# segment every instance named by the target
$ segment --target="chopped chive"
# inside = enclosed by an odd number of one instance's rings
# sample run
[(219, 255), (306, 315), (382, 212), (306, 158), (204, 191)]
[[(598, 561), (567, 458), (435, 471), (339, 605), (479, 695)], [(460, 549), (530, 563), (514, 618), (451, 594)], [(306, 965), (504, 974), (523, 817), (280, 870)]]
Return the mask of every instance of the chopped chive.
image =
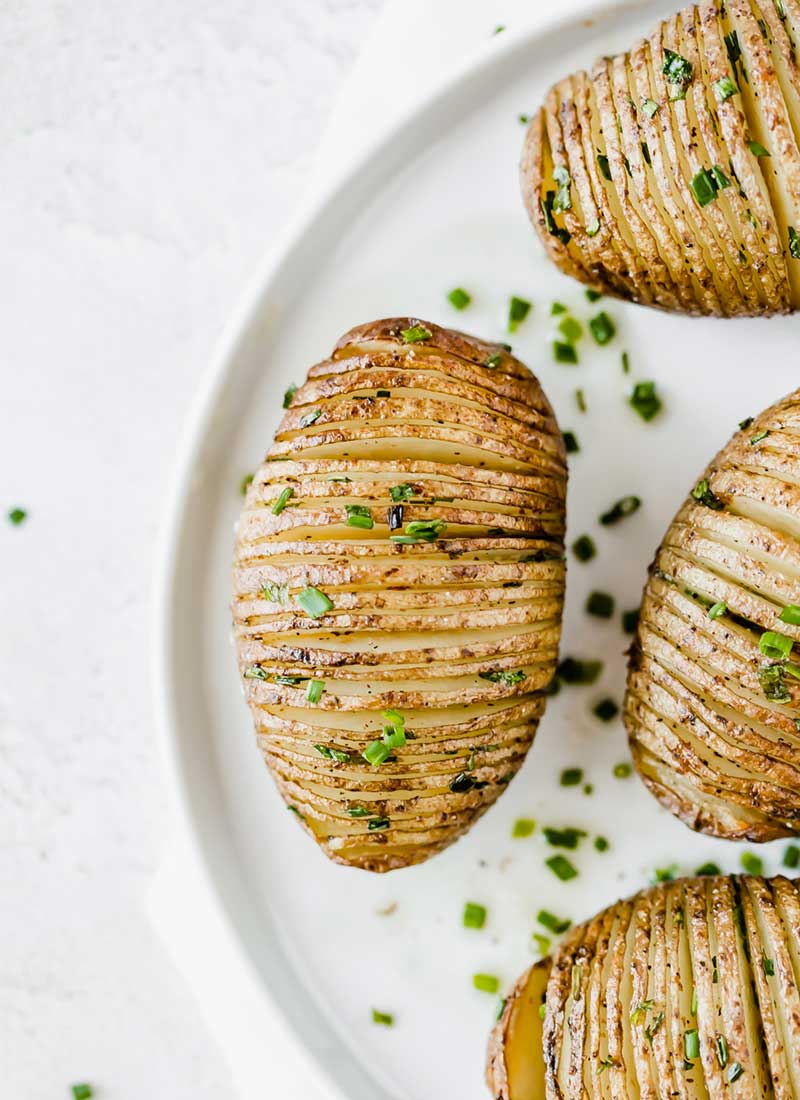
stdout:
[(584, 660), (568, 657), (562, 660), (558, 666), (558, 676), (567, 684), (590, 685), (596, 682), (602, 672), (603, 666), (601, 661)]
[(579, 360), (576, 348), (570, 343), (559, 341), (553, 341), (553, 352), (555, 361), (560, 363), (571, 364), (577, 364)]
[(762, 965), (765, 976), (774, 976), (775, 972), (775, 967), (774, 960), (767, 957), (766, 953), (762, 949)]
[(325, 683), (321, 680), (313, 679), (308, 682), (306, 693), (306, 698), (309, 703), (315, 704), (319, 702), (325, 689)]
[(779, 617), (781, 621), (791, 625), (800, 625), (800, 605), (788, 604), (781, 610)]
[(722, 103), (734, 95), (739, 91), (738, 87), (733, 79), (729, 76), (725, 76), (714, 82), (712, 86), (718, 102)]
[(762, 859), (751, 852), (746, 851), (741, 854), (740, 861), (742, 867), (747, 874), (760, 876), (763, 875), (764, 868)]
[(295, 494), (291, 487), (285, 487), (282, 491), (274, 503), (271, 510), (272, 514), (278, 515), (285, 509), (290, 498)]
[(621, 520), (635, 513), (641, 505), (641, 500), (636, 496), (632, 495), (622, 498), (614, 503), (611, 508), (600, 516), (599, 521), (602, 525), (607, 526), (615, 524)]
[(389, 491), (392, 501), (397, 502), (401, 502), (406, 501), (412, 498), (414, 494), (414, 490), (410, 484), (403, 483), (390, 487)]
[(561, 213), (572, 208), (571, 195), (570, 196), (571, 178), (567, 168), (561, 165), (554, 167), (553, 174), (553, 179), (558, 186), (553, 201), (552, 208), (555, 213)]
[(567, 307), (558, 301), (554, 301), (551, 306), (551, 316), (556, 316), (567, 312)]
[(585, 226), (585, 230), (588, 237), (593, 238), (599, 233), (601, 224), (599, 219), (595, 218)]
[(529, 123), (530, 119), (527, 114), (518, 114), (518, 122), (523, 125), (527, 125)]
[(599, 852), (604, 852), (608, 850), (609, 846), (609, 842), (606, 837), (601, 836), (597, 836), (594, 841), (594, 845), (595, 849)]
[(299, 425), (301, 428), (305, 428), (315, 423), (322, 414), (321, 408), (315, 408), (300, 418)]
[(649, 1011), (655, 1007), (655, 1001), (651, 999), (646, 999), (637, 1004), (630, 1013), (630, 1021), (635, 1026), (641, 1022)]
[(701, 504), (714, 510), (722, 510), (724, 506), (722, 502), (711, 489), (708, 479), (705, 478), (698, 482), (691, 492), (691, 496)]
[(519, 326), (527, 317), (531, 309), (531, 302), (516, 296), (512, 296), (509, 303), (508, 320), (508, 328), (509, 332), (515, 332)]
[(593, 559), (597, 554), (595, 543), (589, 535), (582, 535), (577, 538), (572, 546), (572, 550), (576, 558), (581, 562), (587, 562)]
[(544, 216), (545, 226), (548, 232), (559, 240), (564, 245), (568, 244), (571, 238), (569, 231), (564, 228), (557, 226), (553, 218), (553, 206), (555, 199), (556, 192), (552, 190), (548, 190), (545, 197), (541, 202), (541, 208)]
[(270, 675), (260, 665), (254, 664), (246, 668), (243, 674), (244, 678), (255, 679), (263, 681), (268, 681)]
[(486, 361), (484, 365), (489, 368), (494, 368), (498, 366), (502, 360), (502, 356), (499, 352), (489, 357)]
[(574, 343), (583, 336), (583, 329), (579, 322), (570, 316), (566, 316), (561, 321), (557, 327), (567, 342)]
[[(283, 675), (275, 675), (272, 679), (275, 684), (285, 686), (297, 686), (306, 680), (306, 678), (301, 676)], [(269, 678), (265, 676), (264, 679)]]
[(729, 1083), (733, 1083), (739, 1079), (745, 1071), (739, 1062), (733, 1062), (728, 1070), (727, 1079)]
[(512, 838), (526, 838), (533, 834), (537, 823), (532, 819), (519, 818), (515, 822), (512, 829)]
[(479, 930), (483, 928), (487, 917), (487, 911), (485, 907), (479, 904), (471, 902), (466, 902), (463, 913), (463, 926), (466, 928), (477, 929)]
[(544, 827), (542, 831), (547, 843), (554, 847), (562, 847), (571, 850), (577, 849), (580, 840), (588, 835), (585, 831), (574, 827), (566, 827), (561, 829), (550, 827)]
[(391, 823), (389, 817), (375, 817), (368, 820), (367, 827), (368, 832), (377, 831), (382, 831), (390, 828)]
[(562, 770), (560, 777), (560, 785), (563, 787), (572, 786), (576, 786), (580, 784), (583, 778), (583, 770), (578, 768), (570, 768)]
[(759, 432), (752, 436), (750, 440), (750, 445), (753, 446), (764, 439), (770, 435), (770, 431), (767, 429)]
[(542, 956), (546, 956), (550, 951), (552, 942), (550, 938), (539, 933), (534, 932), (532, 935), (532, 939), (535, 944), (538, 951)]
[(721, 190), (725, 189), (731, 186), (731, 181), (723, 171), (719, 165), (714, 165), (711, 169), (711, 175), (718, 189)]
[(784, 851), (783, 860), (783, 866), (792, 869), (797, 869), (800, 864), (800, 847), (790, 843)]
[(603, 311), (589, 321), (589, 327), (597, 344), (602, 346), (607, 344), (614, 336), (616, 332), (615, 324), (606, 312)]
[(615, 599), (610, 594), (598, 591), (594, 591), (588, 596), (585, 607), (586, 612), (596, 617), (605, 619), (609, 619), (613, 616)]
[(696, 869), (694, 873), (698, 876), (713, 876), (720, 875), (721, 871), (717, 864), (711, 862), (707, 862)]
[(608, 158), (605, 154), (598, 153), (596, 159), (602, 175), (607, 181), (611, 181), (612, 177)]
[(728, 34), (724, 35), (724, 39), (726, 48), (730, 62), (735, 74), (737, 62), (741, 59), (741, 48), (738, 39), (738, 31), (733, 31)]
[(568, 881), (578, 876), (578, 871), (570, 861), (565, 857), (561, 855), (555, 855), (545, 860), (545, 865), (562, 881)]
[(580, 388), (575, 391), (576, 403), (580, 412), (585, 413), (587, 410), (587, 405), (583, 389)]
[(776, 660), (786, 660), (790, 655), (793, 645), (793, 640), (789, 637), (774, 631), (766, 631), (761, 636), (759, 642), (759, 649), (766, 657)]
[(698, 1057), (700, 1053), (699, 1033), (697, 1029), (687, 1029), (684, 1034), (684, 1051), (686, 1059), (690, 1060)]
[(383, 728), (383, 743), (389, 750), (402, 747), (406, 745), (406, 735), (404, 726), (386, 724)]
[(492, 33), (496, 35), (501, 33), (506, 30), (505, 25), (497, 25)]
[(637, 628), (641, 609), (637, 608), (626, 611), (622, 613), (622, 627), (625, 634), (634, 634)]
[(765, 664), (759, 668), (758, 673), (759, 681), (765, 696), (769, 700), (783, 703), (791, 701), (791, 696), (785, 684), (784, 677), (784, 666), (780, 664)]
[(322, 744), (316, 743), (313, 747), (320, 755), (327, 759), (333, 760), (340, 763), (346, 763), (350, 762), (350, 754), (344, 751)]
[(800, 260), (800, 237), (794, 227), (789, 226), (788, 231), (789, 251), (792, 258)]
[[(242, 479), (240, 483), (240, 495), (245, 496), (254, 479), (254, 474), (247, 474)], [(20, 509), (15, 509), (8, 513), (8, 517), (11, 522), (17, 524), (21, 523), (27, 513)]]
[(676, 864), (672, 864), (665, 868), (656, 868), (653, 875), (653, 882), (657, 884), (660, 883), (670, 882), (674, 880), (678, 869)]
[(659, 109), (659, 104), (651, 99), (646, 98), (641, 101), (641, 108), (643, 112), (647, 117), (652, 119)]
[(724, 601), (718, 601), (711, 606), (708, 611), (708, 615), (709, 619), (714, 620), (724, 615), (727, 610), (727, 603)]
[(404, 534), (398, 535), (390, 534), (390, 540), (399, 544), (414, 544), (421, 541), (433, 543), (446, 528), (446, 523), (440, 519), (433, 521), (412, 521), (406, 525)]
[(92, 1086), (86, 1083), (78, 1083), (71, 1086), (73, 1100), (90, 1100), (94, 1096)]
[(298, 605), (312, 618), (320, 618), (333, 608), (333, 602), (322, 592), (318, 589), (312, 586), (306, 586), (295, 598)]
[(361, 806), (347, 807), (346, 813), (349, 817), (354, 818), (368, 817), (371, 816), (371, 811), (365, 807)]
[(644, 381), (635, 384), (628, 400), (630, 405), (639, 415), (642, 419), (648, 422), (658, 414), (662, 407), (662, 402), (656, 391), (656, 385), (654, 381)]
[(289, 591), (288, 585), (280, 585), (272, 583), (268, 583), (262, 586), (261, 593), (262, 597), (267, 600), (284, 606), (288, 603)]
[(383, 764), (388, 758), (391, 752), (390, 748), (381, 740), (374, 740), (368, 744), (362, 754), (363, 759), (373, 767), (377, 767)]
[(751, 153), (758, 158), (765, 157), (769, 157), (772, 155), (760, 143), (754, 140), (750, 140), (748, 143), (748, 147)]
[(465, 793), (473, 789), (479, 789), (487, 785), (485, 782), (479, 782), (466, 772), (459, 772), (449, 784), (450, 791), (454, 793)]
[(598, 301), (602, 297), (602, 293), (598, 291), (593, 288), (587, 288), (584, 292), (586, 299), (591, 303)]
[(669, 98), (674, 101), (685, 98), (686, 91), (693, 78), (693, 66), (691, 62), (672, 50), (664, 48), (664, 62), (661, 70), (667, 81), (672, 87)]
[(570, 928), (572, 923), (570, 919), (560, 919), (549, 911), (542, 909), (537, 914), (536, 920), (540, 924), (556, 935), (562, 934)]
[(615, 778), (622, 779), (630, 777), (632, 773), (632, 766), (630, 762), (624, 761), (626, 762), (621, 762), (614, 766), (612, 773)]
[(479, 973), (473, 975), (473, 987), (479, 991), (494, 994), (498, 992), (500, 983), (498, 978), (493, 975)]
[(374, 1024), (390, 1027), (394, 1025), (394, 1015), (374, 1009), (372, 1011), (372, 1019)]
[(738, 426), (740, 430), (745, 430), (751, 426), (755, 419), (751, 416), (745, 418), (739, 422)]
[(479, 677), (485, 680), (496, 683), (502, 683), (508, 686), (513, 686), (523, 681), (527, 678), (527, 674), (521, 669), (517, 670), (485, 671), (478, 673)]
[(716, 199), (719, 187), (714, 178), (708, 170), (703, 168), (694, 176), (690, 183), (690, 187), (700, 207), (704, 207)]
[(452, 290), (448, 295), (448, 300), (454, 308), (460, 311), (469, 306), (472, 300), (471, 295), (462, 288), (458, 287)]
[(391, 397), (391, 391), (386, 389), (378, 389), (376, 392), (376, 397), (381, 398), (386, 398)]
[(404, 330), (400, 331), (403, 342), (412, 344), (429, 340), (432, 338), (432, 334), (424, 325), (417, 323)]
[(629, 354), (627, 351), (623, 351), (621, 357), (622, 369), (624, 374), (628, 374), (630, 371), (630, 367)]
[(352, 505), (345, 508), (347, 518), (346, 522), (348, 526), (364, 529), (372, 529), (375, 525), (369, 508), (364, 506)]
[(495, 1016), (495, 1020), (500, 1020), (504, 1013), (506, 1008), (507, 1000), (506, 998), (500, 998), (498, 1005), (497, 1011)]
[(283, 401), (283, 408), (287, 409), (291, 406), (292, 400), (298, 388), (296, 384), (291, 383), (287, 388), (284, 394)]
[[(691, 1007), (691, 1014), (695, 1016), (697, 1015), (698, 1002), (697, 991), (695, 987), (692, 992)], [(678, 911), (682, 913), (681, 909)], [(682, 920), (680, 923), (682, 924)]]
[(569, 454), (579, 452), (580, 448), (574, 432), (570, 431), (563, 432), (563, 436), (566, 452)]
[(546, 1016), (546, 1004), (542, 1002), (539, 1006), (539, 1019), (544, 1020)]
[(607, 722), (613, 720), (619, 712), (619, 708), (616, 702), (610, 698), (604, 698), (597, 703), (593, 708), (593, 714), (602, 721)]

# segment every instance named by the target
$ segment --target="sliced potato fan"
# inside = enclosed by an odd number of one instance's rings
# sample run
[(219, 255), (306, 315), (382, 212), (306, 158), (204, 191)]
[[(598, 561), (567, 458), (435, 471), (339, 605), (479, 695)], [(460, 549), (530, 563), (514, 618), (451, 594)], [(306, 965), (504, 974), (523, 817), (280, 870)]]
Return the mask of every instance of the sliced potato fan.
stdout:
[(800, 640), (800, 390), (753, 419), (747, 421), (697, 482), (659, 547), (644, 594), (637, 633), (632, 647), (624, 714), (635, 763), (647, 786), (663, 804), (693, 828), (719, 836), (763, 841), (800, 833), (800, 650), (794, 648)]
[(543, 960), (521, 977), (508, 999), (489, 1042), (487, 1080), (494, 1100), (617, 1100), (621, 1098), (702, 1100), (800, 1100), (800, 884), (786, 879), (737, 876), (687, 879), (662, 884), (616, 904), (570, 933), (552, 959)]
[(260, 747), (286, 803), (331, 859), (378, 872), (420, 862), (456, 839), (500, 794), (520, 766), (533, 739), (557, 661), (564, 587), (565, 451), (557, 423), (536, 378), (504, 348), (413, 319), (393, 319), (356, 328), (342, 337), (330, 358), (311, 369), (306, 383), (295, 392), (265, 461), (252, 482), (240, 521), (235, 556), (233, 609), (239, 664)]
[(671, 17), (627, 53), (598, 61), (590, 72), (579, 72), (555, 84), (529, 125), (522, 157), (521, 180), (525, 204), (550, 257), (562, 270), (599, 291), (671, 311), (719, 316), (760, 315), (792, 311), (800, 306), (800, 0), (703, 0)]

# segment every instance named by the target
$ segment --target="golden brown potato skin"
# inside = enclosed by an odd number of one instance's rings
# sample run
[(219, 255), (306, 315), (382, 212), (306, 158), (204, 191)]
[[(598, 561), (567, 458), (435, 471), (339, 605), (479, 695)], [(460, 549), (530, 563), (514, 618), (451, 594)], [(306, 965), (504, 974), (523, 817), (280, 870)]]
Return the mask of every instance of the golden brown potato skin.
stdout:
[(604, 1100), (632, 1097), (726, 1100), (730, 1097), (797, 1099), (800, 1095), (800, 885), (783, 877), (708, 876), (663, 883), (613, 905), (565, 936), (550, 965), (541, 1035), (531, 1016), (538, 1013), (539, 997), (529, 995), (531, 970), (518, 981), (490, 1038), (487, 1077), (494, 1100), (563, 1100), (582, 1097)]
[(528, 127), (521, 160), (521, 189), (528, 213), (550, 258), (563, 271), (603, 293), (676, 312), (718, 316), (770, 315), (800, 308), (800, 78), (796, 50), (800, 37), (800, 0), (702, 0), (666, 20), (624, 54), (598, 60), (589, 72), (579, 71), (554, 84)]
[[(532, 373), (502, 347), (413, 318), (392, 318), (357, 327), (340, 338), (330, 358), (316, 365), (291, 400), (268, 454), (250, 486), (240, 521), (235, 553), (233, 614), (240, 673), (263, 755), (286, 802), (331, 860), (379, 872), (418, 863), (453, 842), (496, 800), (522, 763), (533, 739), (557, 661), (564, 588), (565, 449), (552, 409)], [(388, 759), (369, 762), (362, 754), (370, 747)], [(309, 591), (320, 607), (303, 607)]]
[(800, 389), (776, 404), (739, 430), (706, 470), (672, 522), (653, 562), (643, 598), (638, 629), (631, 649), (624, 717), (634, 760), (645, 783), (658, 799), (692, 828), (721, 837), (759, 841), (800, 834), (800, 673), (790, 651), (788, 661), (773, 660), (759, 648), (764, 632), (777, 632), (793, 644), (800, 640), (800, 628), (779, 618), (785, 607), (800, 604)]

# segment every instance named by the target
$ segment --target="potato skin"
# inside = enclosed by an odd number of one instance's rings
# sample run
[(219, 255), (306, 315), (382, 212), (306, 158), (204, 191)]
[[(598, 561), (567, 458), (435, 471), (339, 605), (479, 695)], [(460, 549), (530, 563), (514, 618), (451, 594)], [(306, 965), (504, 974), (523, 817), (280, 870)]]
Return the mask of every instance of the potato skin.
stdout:
[(773, 661), (760, 650), (762, 634), (777, 631), (790, 645), (800, 640), (800, 629), (779, 619), (784, 607), (800, 604), (800, 459), (796, 443), (800, 425), (800, 391), (796, 391), (739, 430), (703, 473), (671, 524), (656, 555), (644, 593), (637, 632), (631, 647), (624, 716), (634, 761), (646, 785), (663, 804), (693, 829), (732, 839), (763, 841), (800, 834), (800, 687), (792, 661)]
[(527, 128), (520, 164), (520, 184), (525, 207), (549, 258), (564, 272), (600, 292), (670, 311), (693, 315), (738, 316), (770, 315), (800, 309), (800, 247), (796, 233), (800, 218), (800, 73), (796, 58), (796, 0), (787, 8), (770, 0), (701, 0), (664, 21), (626, 53), (598, 60), (591, 68), (561, 79), (548, 92)]
[[(495, 1100), (560, 1100), (585, 1096), (606, 1100), (627, 1096), (725, 1099), (736, 1083), (735, 1095), (750, 1100), (765, 1096), (796, 1098), (800, 1093), (800, 954), (798, 950), (800, 884), (782, 877), (768, 879), (747, 875), (697, 877), (659, 884), (613, 905), (567, 934), (553, 956), (525, 973), (515, 985), (489, 1040), (486, 1081)], [(532, 1014), (538, 1018), (538, 997), (528, 995), (534, 978), (537, 991), (545, 977), (536, 970), (548, 970), (542, 1033)]]
[[(565, 448), (551, 408), (534, 375), (505, 348), (413, 318), (391, 318), (360, 326), (341, 337), (329, 358), (311, 368), (306, 383), (294, 393), (264, 462), (248, 490), (238, 529), (234, 565), (233, 619), (240, 673), (261, 750), (285, 802), (332, 860), (367, 870), (386, 871), (418, 863), (456, 840), (497, 798), (521, 765), (532, 742), (557, 662), (564, 588)], [(370, 764), (363, 754), (369, 746), (385, 759)]]

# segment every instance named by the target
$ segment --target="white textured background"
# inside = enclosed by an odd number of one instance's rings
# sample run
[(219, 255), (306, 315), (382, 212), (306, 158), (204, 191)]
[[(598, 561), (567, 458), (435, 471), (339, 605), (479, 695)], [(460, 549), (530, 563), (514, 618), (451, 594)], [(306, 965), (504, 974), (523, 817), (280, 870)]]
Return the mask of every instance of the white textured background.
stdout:
[[(382, 0), (10, 0), (0, 6), (0, 410), (0, 1079), (4, 1096), (32, 1100), (67, 1097), (70, 1081), (89, 1079), (104, 1100), (202, 1100), (233, 1096), (228, 1069), (145, 915), (145, 895), (170, 827), (152, 719), (148, 664), (149, 592), (154, 540), (165, 482), (190, 400), (211, 347), (242, 285), (295, 206), (308, 178), (332, 102)], [(16, 504), (29, 509), (29, 522), (15, 529), (3, 517)]]

